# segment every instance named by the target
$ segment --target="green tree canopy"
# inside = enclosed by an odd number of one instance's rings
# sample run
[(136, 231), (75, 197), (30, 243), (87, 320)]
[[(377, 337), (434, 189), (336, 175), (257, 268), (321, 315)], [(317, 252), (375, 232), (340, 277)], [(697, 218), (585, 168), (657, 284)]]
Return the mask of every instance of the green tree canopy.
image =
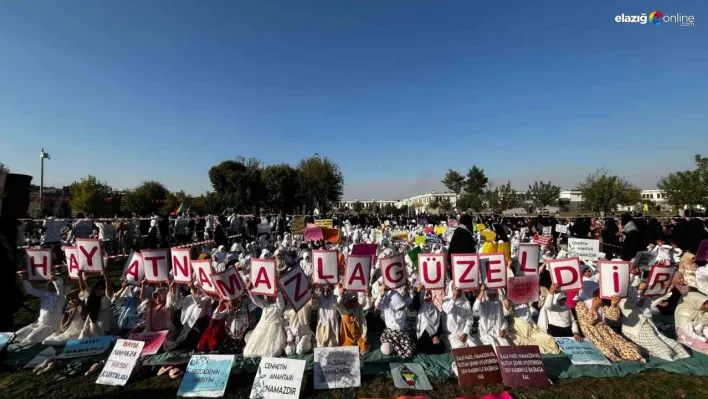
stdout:
[(70, 188), (71, 192), (70, 205), (74, 212), (79, 212), (91, 215), (100, 215), (105, 207), (106, 199), (110, 191), (107, 185), (100, 182), (96, 177), (90, 175), (86, 178), (82, 178), (79, 182), (72, 184)]
[(328, 157), (315, 156), (301, 160), (298, 166), (300, 180), (301, 194), (301, 198), (309, 211), (311, 211), (318, 207), (321, 214), (325, 214), (332, 207), (332, 203), (341, 201), (343, 190), (344, 180), (338, 164), (332, 161)]
[(640, 191), (633, 185), (623, 178), (612, 174), (608, 170), (601, 169), (587, 176), (585, 181), (580, 183), (578, 187), (582, 194), (584, 207), (588, 210), (594, 212), (612, 212), (616, 211), (619, 205), (634, 205), (639, 202), (641, 198)]
[(209, 172), (209, 179), (216, 193), (222, 197), (221, 201), (226, 207), (230, 207), (240, 211), (252, 211), (258, 215), (264, 192), (262, 185), (261, 174), (262, 170), (260, 161), (256, 158), (245, 158), (240, 156), (233, 160), (224, 161), (210, 168)]
[(170, 192), (162, 183), (150, 180), (142, 183), (133, 189), (126, 192), (122, 199), (121, 210), (126, 213), (134, 213), (138, 215), (145, 216), (154, 213), (170, 213), (175, 207), (169, 209), (168, 200)]
[(454, 206), (451, 201), (449, 197), (445, 197), (439, 201), (439, 208), (442, 212), (446, 213), (450, 213), (454, 208)]
[(363, 202), (356, 200), (352, 206), (353, 211), (357, 213), (361, 213), (363, 211), (364, 207)]
[(265, 202), (272, 210), (280, 212), (283, 214), (290, 212), (298, 205), (298, 197), (300, 190), (300, 182), (298, 170), (287, 164), (282, 164), (278, 165), (271, 165), (264, 168), (261, 174), (265, 197)]
[(543, 209), (556, 202), (560, 195), (561, 188), (552, 184), (550, 180), (548, 183), (536, 181), (533, 185), (529, 185), (529, 192), (532, 198), (534, 205), (537, 209)]
[(691, 170), (674, 172), (660, 179), (657, 185), (664, 193), (667, 199), (667, 203), (677, 209), (681, 209), (685, 206), (692, 207), (699, 205), (705, 206), (708, 205), (708, 158), (704, 158), (696, 154), (696, 170)]
[(503, 212), (518, 206), (518, 196), (511, 186), (510, 181), (507, 184), (499, 186), (489, 191), (487, 199), (490, 208), (496, 211)]
[(462, 190), (465, 185), (465, 177), (461, 174), (455, 170), (449, 169), (444, 178), (441, 182), (445, 185), (446, 188), (458, 195), (462, 192)]
[(458, 210), (463, 211), (468, 211), (481, 212), (485, 207), (484, 203), (479, 195), (462, 194), (458, 199), (456, 205)]
[(464, 190), (466, 194), (475, 195), (479, 196), (483, 194), (488, 185), (489, 181), (483, 169), (479, 168), (475, 165), (468, 171), (467, 175), (467, 179), (465, 183)]

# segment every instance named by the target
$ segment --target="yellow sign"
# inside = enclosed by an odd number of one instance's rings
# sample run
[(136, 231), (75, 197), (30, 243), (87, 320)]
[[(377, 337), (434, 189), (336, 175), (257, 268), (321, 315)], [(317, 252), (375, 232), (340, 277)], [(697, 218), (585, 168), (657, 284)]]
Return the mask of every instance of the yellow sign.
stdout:
[(315, 225), (319, 227), (333, 228), (333, 223), (332, 219), (318, 219), (316, 220), (315, 221)]
[(500, 253), (504, 253), (507, 263), (511, 262), (511, 243), (507, 242), (502, 242), (504, 243), (498, 243), (497, 246), (497, 251)]
[(490, 253), (496, 253), (497, 251), (497, 244), (495, 243), (489, 242), (485, 242), (482, 247), (482, 249), (481, 253), (485, 254)]
[(495, 232), (487, 230), (479, 232), (481, 233), (479, 234), (486, 239), (485, 240), (490, 242), (495, 240), (496, 234)]
[(434, 233), (438, 235), (440, 235), (444, 233), (445, 231), (445, 227), (443, 226), (436, 226), (434, 230)]
[(478, 231), (481, 231), (485, 229), (487, 227), (483, 224), (477, 224), (476, 227)]
[(416, 236), (415, 239), (415, 243), (416, 245), (420, 245), (425, 244), (426, 240), (426, 237), (424, 236)]
[(385, 226), (389, 226), (390, 222), (389, 224), (389, 220), (385, 220), (384, 223)]
[(291, 228), (292, 234), (297, 235), (301, 235), (304, 233), (305, 225), (305, 221), (304, 217), (293, 217), (292, 222)]

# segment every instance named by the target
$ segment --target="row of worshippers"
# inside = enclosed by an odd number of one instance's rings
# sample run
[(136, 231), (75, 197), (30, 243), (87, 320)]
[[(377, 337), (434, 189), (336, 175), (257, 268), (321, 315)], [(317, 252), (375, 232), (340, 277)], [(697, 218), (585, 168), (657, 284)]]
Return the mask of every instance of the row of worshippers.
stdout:
[[(306, 306), (295, 313), (279, 293), (276, 297), (247, 296), (233, 301), (221, 300), (202, 291), (199, 285), (158, 287), (124, 285), (115, 293), (112, 284), (105, 277), (89, 288), (86, 278), (79, 278), (80, 289), (65, 293), (61, 280), (55, 277), (45, 290), (37, 290), (24, 281), (26, 292), (41, 298), (39, 320), (17, 332), (17, 339), (26, 342), (60, 345), (70, 339), (116, 334), (124, 336), (133, 331), (170, 331), (163, 347), (165, 351), (194, 350), (208, 352), (239, 353), (251, 357), (305, 354), (314, 347), (357, 346), (363, 355), (371, 349), (367, 336), (366, 309), (379, 309), (385, 325), (381, 338), (383, 353), (408, 358), (416, 352), (441, 353), (447, 349), (484, 344), (499, 345), (538, 345), (542, 353), (560, 353), (552, 337), (569, 336), (577, 339), (588, 338), (612, 361), (643, 360), (642, 351), (666, 360), (688, 357), (688, 353), (676, 342), (661, 334), (651, 320), (651, 312), (675, 305), (677, 331), (682, 343), (696, 350), (705, 350), (707, 328), (705, 295), (697, 287), (686, 288), (676, 277), (671, 291), (658, 302), (644, 297), (641, 279), (635, 278), (628, 298), (607, 301), (599, 298), (599, 290), (590, 268), (585, 267), (584, 286), (582, 292), (560, 293), (551, 285), (537, 304), (515, 304), (503, 299), (503, 292), (483, 289), (471, 296), (456, 290), (449, 282), (445, 290), (427, 290), (410, 279), (405, 287), (393, 291), (382, 287), (378, 269), (374, 266), (372, 293), (347, 292), (340, 286), (322, 287)], [(221, 247), (204, 253), (203, 257), (212, 258), (215, 271), (233, 266), (239, 268), (247, 281), (249, 257), (261, 250), (261, 257), (274, 257), (281, 272), (298, 263), (308, 275), (312, 269), (309, 248), (298, 251), (302, 243), (287, 235), (274, 243), (264, 240), (243, 245), (236, 243), (228, 253)], [(448, 248), (436, 246), (435, 252), (449, 252), (476, 243), (467, 219), (461, 218), (460, 228), (455, 232)], [(702, 268), (686, 263), (681, 271), (692, 270), (697, 285), (707, 277)], [(409, 249), (405, 244), (381, 246), (380, 257)], [(414, 337), (408, 333), (408, 313), (417, 310)], [(314, 333), (309, 325), (313, 309), (318, 309)], [(256, 308), (262, 309), (260, 319), (255, 323)], [(412, 276), (412, 263), (407, 256), (408, 272)], [(365, 237), (366, 229), (356, 228), (360, 235)], [(349, 246), (340, 249), (348, 253)], [(178, 308), (181, 317), (175, 317)]]

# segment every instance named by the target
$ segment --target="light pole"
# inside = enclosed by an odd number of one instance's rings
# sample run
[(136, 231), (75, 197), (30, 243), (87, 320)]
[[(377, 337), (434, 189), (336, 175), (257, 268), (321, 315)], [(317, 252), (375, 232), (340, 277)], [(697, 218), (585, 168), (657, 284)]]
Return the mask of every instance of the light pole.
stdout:
[(44, 166), (44, 159), (50, 159), (50, 155), (49, 154), (44, 152), (43, 147), (40, 154), (41, 162), (40, 187), (40, 217), (44, 216), (43, 210), (44, 206), (43, 197), (43, 188)]

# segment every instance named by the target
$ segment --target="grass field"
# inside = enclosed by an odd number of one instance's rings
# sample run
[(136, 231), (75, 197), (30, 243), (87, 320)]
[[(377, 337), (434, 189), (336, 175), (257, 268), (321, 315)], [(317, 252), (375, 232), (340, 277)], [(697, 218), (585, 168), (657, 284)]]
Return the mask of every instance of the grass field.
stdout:
[[(460, 388), (454, 379), (431, 378), (434, 391), (397, 390), (389, 376), (362, 376), (362, 386), (357, 388), (314, 392), (311, 373), (307, 378), (306, 388), (300, 397), (305, 398), (385, 398), (406, 395), (424, 395), (431, 398), (455, 398), (461, 396), (477, 397), (507, 390), (516, 398), (540, 399), (545, 398), (610, 398), (615, 399), (628, 398), (708, 398), (708, 377), (687, 376), (663, 372), (649, 372), (625, 377), (599, 379), (595, 378), (561, 379), (553, 381), (554, 385), (543, 389), (532, 388), (508, 390), (502, 384)], [(155, 377), (155, 369), (138, 369), (125, 387), (111, 387), (95, 384), (97, 374), (90, 377), (72, 377), (57, 381), (53, 372), (38, 376), (28, 372), (0, 372), (0, 398), (39, 398), (46, 399), (74, 398), (172, 398), (176, 396), (180, 380), (172, 380), (168, 377)], [(235, 374), (231, 376), (224, 398), (248, 398), (254, 374)], [(17, 328), (36, 320), (39, 302), (34, 297), (26, 297), (25, 306), (14, 315)], [(114, 264), (109, 275), (113, 281), (119, 279), (120, 266)]]

